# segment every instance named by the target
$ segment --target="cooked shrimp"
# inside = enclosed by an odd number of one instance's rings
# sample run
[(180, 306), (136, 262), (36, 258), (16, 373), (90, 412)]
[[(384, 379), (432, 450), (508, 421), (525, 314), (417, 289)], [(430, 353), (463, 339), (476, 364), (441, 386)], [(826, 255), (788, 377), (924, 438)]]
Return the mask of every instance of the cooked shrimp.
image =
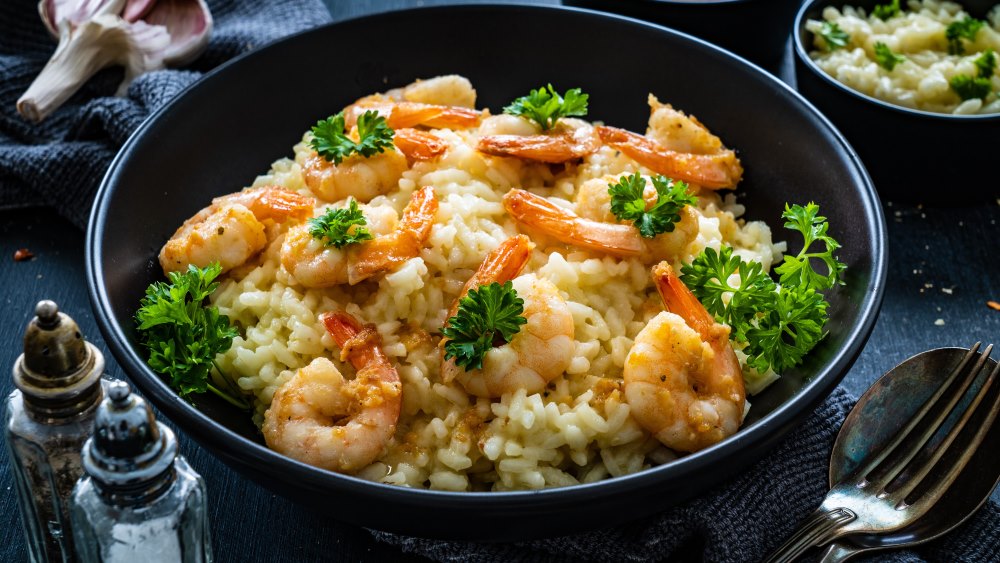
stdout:
[(476, 148), (482, 153), (497, 156), (514, 157), (548, 163), (562, 163), (580, 159), (600, 149), (600, 140), (592, 126), (585, 121), (569, 118), (561, 118), (554, 127), (543, 133), (529, 135), (509, 134), (492, 134), (481, 137)]
[(681, 111), (675, 109), (669, 104), (662, 103), (652, 93), (648, 97), (648, 103), (650, 107), (650, 116), (646, 135), (666, 149), (679, 152), (701, 154), (716, 154), (726, 150), (720, 138), (713, 134), (692, 115), (687, 115)]
[(477, 93), (468, 79), (459, 75), (445, 75), (426, 79), (420, 79), (402, 88), (393, 89), (386, 92), (385, 96), (393, 100), (469, 108), (475, 108)]
[[(550, 202), (545, 198), (521, 189), (512, 189), (503, 198), (504, 207), (517, 222), (566, 244), (621, 257), (639, 257), (644, 260), (672, 259), (679, 255), (698, 234), (698, 219), (693, 210), (686, 206), (681, 210), (681, 218), (671, 233), (662, 233), (651, 239), (644, 239), (632, 224), (585, 218)], [(598, 211), (600, 206), (588, 201)], [(607, 192), (607, 182), (603, 191)]]
[(302, 221), (312, 213), (314, 202), (312, 198), (272, 186), (265, 186), (249, 189), (215, 198), (212, 203), (184, 222), (162, 248), (158, 258), (165, 274), (174, 271), (185, 271), (191, 263), (202, 268), (214, 262), (219, 262), (224, 272), (241, 265), (264, 248), (267, 243), (266, 226), (270, 223), (279, 223), (287, 221)]
[(432, 187), (424, 187), (414, 193), (398, 222), (391, 208), (373, 208), (366, 205), (362, 210), (374, 239), (342, 248), (328, 247), (311, 235), (306, 224), (294, 227), (286, 235), (280, 251), (280, 262), (296, 280), (305, 287), (327, 287), (348, 283), (354, 285), (378, 273), (395, 270), (404, 262), (418, 255), (431, 231), (438, 204)]
[(352, 155), (336, 164), (312, 150), (300, 163), (305, 183), (312, 193), (319, 198), (328, 201), (338, 201), (350, 197), (364, 203), (397, 187), (402, 174), (408, 169), (407, 157), (401, 152), (394, 150), (387, 150), (366, 158), (359, 154)]
[(379, 457), (394, 435), (400, 412), (402, 399), (402, 386), (396, 369), (381, 350), (379, 335), (372, 325), (363, 326), (348, 313), (327, 313), (320, 318), (341, 349), (341, 360), (350, 361), (358, 372), (353, 380), (347, 382), (330, 359), (319, 357), (300, 370), (275, 393), (269, 409), (265, 413), (262, 431), (268, 447), (304, 463), (337, 472), (353, 473), (369, 465)]
[(739, 160), (732, 150), (724, 150), (711, 154), (700, 154), (674, 151), (665, 147), (653, 139), (623, 129), (600, 125), (596, 129), (601, 141), (605, 144), (620, 151), (641, 165), (656, 173), (695, 184), (707, 189), (733, 188), (741, 179), (743, 170)]
[(431, 160), (445, 153), (448, 146), (446, 142), (430, 133), (410, 128), (395, 129), (393, 140), (396, 147), (411, 161), (420, 161)]
[(384, 118), (389, 127), (395, 129), (417, 127), (463, 129), (477, 126), (482, 118), (482, 112), (469, 108), (456, 106), (400, 101), (395, 101), (383, 95), (375, 94), (361, 99), (345, 109), (345, 123), (348, 128), (353, 127), (360, 116), (369, 111), (374, 111)]
[(664, 262), (652, 268), (653, 276), (668, 311), (659, 313), (639, 332), (625, 362), (623, 375), (625, 396), (634, 418), (663, 444), (677, 451), (692, 452), (708, 447), (735, 433), (741, 424), (744, 411), (745, 393), (741, 367), (729, 341), (729, 328), (716, 322), (674, 272), (668, 263)]
[[(482, 397), (496, 397), (523, 389), (529, 394), (542, 390), (548, 382), (565, 372), (570, 363), (574, 349), (574, 323), (568, 306), (553, 284), (532, 274), (528, 274), (513, 278), (513, 286), (519, 297), (524, 300), (524, 316), (527, 321), (509, 342), (493, 348), (485, 354), (482, 368), (467, 370), (455, 364), (453, 360), (442, 360), (442, 377), (446, 382), (456, 378), (470, 394)], [(509, 239), (489, 255), (460, 296), (459, 301), (474, 284), (482, 285), (494, 282), (504, 283), (519, 272), (530, 256), (531, 244), (525, 236), (519, 236)]]

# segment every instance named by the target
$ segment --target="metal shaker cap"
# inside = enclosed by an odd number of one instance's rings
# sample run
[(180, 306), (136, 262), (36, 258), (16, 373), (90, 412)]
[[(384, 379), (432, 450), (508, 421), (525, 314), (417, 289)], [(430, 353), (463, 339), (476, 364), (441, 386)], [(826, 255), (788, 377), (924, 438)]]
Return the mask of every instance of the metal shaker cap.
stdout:
[(83, 448), (83, 465), (86, 472), (100, 484), (107, 488), (139, 488), (163, 476), (172, 466), (177, 454), (177, 442), (171, 429), (158, 422), (145, 400), (131, 392), (128, 384), (122, 381), (115, 381), (109, 385), (106, 398), (98, 408), (94, 423), (94, 432)]
[(79, 408), (85, 408), (98, 398), (90, 395), (99, 392), (101, 375), (105, 366), (103, 355), (93, 344), (85, 341), (76, 322), (69, 316), (59, 311), (55, 301), (43, 300), (36, 305), (36, 315), (29, 324), (24, 334), (23, 353), (16, 361), (13, 370), (13, 377), (16, 387), (22, 391), (29, 402), (38, 403), (53, 412), (72, 408), (77, 401), (83, 401)]

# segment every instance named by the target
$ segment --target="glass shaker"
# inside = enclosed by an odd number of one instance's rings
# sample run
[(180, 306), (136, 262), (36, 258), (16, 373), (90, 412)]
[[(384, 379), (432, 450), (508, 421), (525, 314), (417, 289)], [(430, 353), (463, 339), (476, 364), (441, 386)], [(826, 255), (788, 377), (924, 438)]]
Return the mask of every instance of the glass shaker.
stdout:
[(3, 433), (15, 483), (22, 525), (25, 533), (28, 559), (33, 562), (75, 561), (69, 517), (69, 498), (76, 482), (83, 473), (80, 450), (92, 432), (93, 420), (102, 397), (103, 356), (95, 346), (84, 340), (75, 321), (59, 311), (55, 302), (45, 300), (36, 304), (36, 316), (27, 327), (24, 337), (24, 351), (13, 366), (13, 380), (17, 389), (6, 399)]
[(82, 455), (85, 473), (74, 490), (71, 505), (71, 516), (77, 553), (83, 563), (161, 561), (193, 563), (210, 562), (212, 558), (206, 504), (206, 492), (203, 480), (177, 451), (177, 442), (173, 432), (155, 419), (152, 410), (143, 399), (131, 393), (128, 384), (119, 381), (111, 383), (95, 418), (94, 436), (85, 444)]

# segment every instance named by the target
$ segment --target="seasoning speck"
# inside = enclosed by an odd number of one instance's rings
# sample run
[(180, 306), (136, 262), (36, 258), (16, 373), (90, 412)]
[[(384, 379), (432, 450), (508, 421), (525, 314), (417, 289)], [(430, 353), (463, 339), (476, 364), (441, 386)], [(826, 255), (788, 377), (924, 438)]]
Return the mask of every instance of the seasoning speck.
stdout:
[(940, 319), (935, 320), (934, 323), (935, 326), (943, 326), (946, 324), (945, 323), (944, 319), (938, 318)]
[(994, 310), (1000, 311), (1000, 303), (990, 300), (991, 301), (987, 301), (987, 306)]
[(13, 259), (17, 262), (21, 262), (31, 260), (35, 255), (29, 249), (25, 248), (20, 248), (14, 252)]
[(942, 286), (941, 291), (946, 294), (951, 295), (953, 294), (953, 288), (943, 287)]

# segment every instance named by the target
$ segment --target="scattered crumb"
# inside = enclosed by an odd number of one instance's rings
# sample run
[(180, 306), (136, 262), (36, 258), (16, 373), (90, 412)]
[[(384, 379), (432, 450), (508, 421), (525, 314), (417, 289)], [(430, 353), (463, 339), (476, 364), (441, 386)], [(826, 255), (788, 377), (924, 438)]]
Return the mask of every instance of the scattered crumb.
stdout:
[(934, 287), (933, 283), (925, 283), (923, 288), (930, 289)]
[(937, 326), (943, 326), (946, 324), (945, 323), (944, 319), (938, 318), (938, 319), (934, 321), (934, 325)]
[(941, 291), (946, 294), (951, 295), (953, 294), (953, 287), (949, 288), (947, 287), (943, 287), (942, 286)]
[[(892, 207), (893, 206), (893, 202), (891, 201), (887, 201), (886, 203), (888, 207)], [(998, 205), (1000, 205), (1000, 198), (998, 198), (997, 201)]]
[(926, 214), (921, 212), (920, 217), (925, 219), (926, 218)]
[(900, 217), (902, 216), (902, 212), (898, 210), (894, 212), (894, 214), (896, 217)]
[(987, 305), (992, 309), (999, 311), (1000, 311), (1000, 303), (990, 300), (991, 301), (987, 301)]
[(36, 277), (36, 279), (42, 279), (43, 277), (43, 275), (42, 274), (38, 274)]
[(19, 262), (31, 260), (35, 255), (29, 249), (25, 248), (20, 249), (16, 250), (13, 256), (14, 261)]
[(963, 221), (959, 221), (958, 224), (959, 227), (963, 227), (964, 226), (964, 222)]
[(925, 245), (925, 250), (930, 250), (929, 245)]
[(940, 307), (936, 307), (936, 311), (939, 312), (943, 311), (942, 310), (942, 308)]

